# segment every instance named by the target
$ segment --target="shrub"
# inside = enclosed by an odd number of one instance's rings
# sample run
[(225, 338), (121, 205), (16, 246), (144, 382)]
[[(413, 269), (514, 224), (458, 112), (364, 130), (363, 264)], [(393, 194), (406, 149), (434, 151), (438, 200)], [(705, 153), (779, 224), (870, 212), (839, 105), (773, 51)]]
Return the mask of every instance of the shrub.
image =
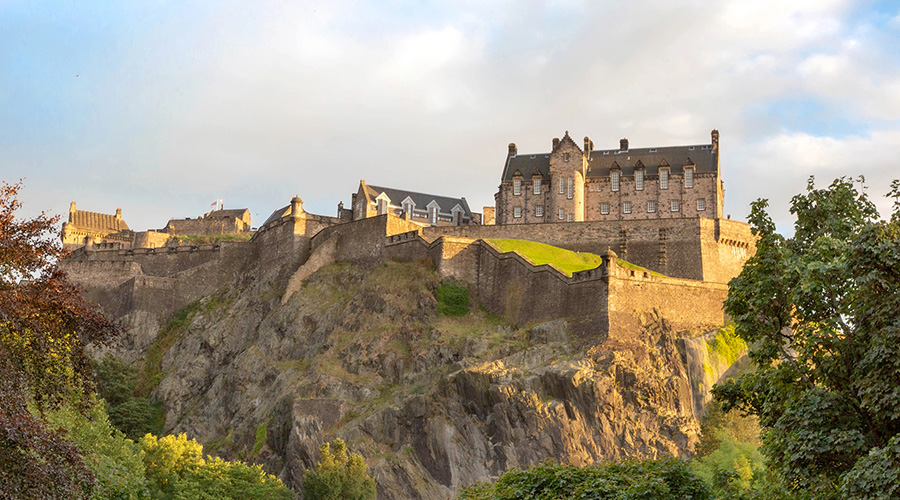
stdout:
[(438, 310), (439, 314), (446, 316), (463, 316), (468, 313), (469, 305), (469, 297), (468, 288), (465, 284), (453, 281), (449, 281), (441, 284), (437, 291)]
[(376, 498), (376, 485), (374, 479), (367, 474), (365, 462), (361, 455), (354, 453), (348, 453), (345, 443), (338, 437), (332, 444), (327, 443), (322, 446), (321, 451), (322, 458), (315, 468), (308, 470), (303, 479), (304, 500), (367, 500)]

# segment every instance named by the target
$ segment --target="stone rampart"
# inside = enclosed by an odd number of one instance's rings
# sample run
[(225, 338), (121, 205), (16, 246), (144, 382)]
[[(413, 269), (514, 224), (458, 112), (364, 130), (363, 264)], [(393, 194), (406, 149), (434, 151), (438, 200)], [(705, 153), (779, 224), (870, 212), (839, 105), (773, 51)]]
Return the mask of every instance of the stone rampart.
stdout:
[(725, 282), (738, 273), (743, 263), (752, 253), (754, 240), (747, 224), (734, 221), (699, 218), (645, 220), (569, 222), (533, 224), (445, 227), (426, 227), (421, 232), (426, 239), (434, 239), (441, 236), (450, 236), (477, 239), (503, 238), (536, 241), (571, 250), (601, 254), (611, 249), (625, 260), (668, 276), (697, 280)]

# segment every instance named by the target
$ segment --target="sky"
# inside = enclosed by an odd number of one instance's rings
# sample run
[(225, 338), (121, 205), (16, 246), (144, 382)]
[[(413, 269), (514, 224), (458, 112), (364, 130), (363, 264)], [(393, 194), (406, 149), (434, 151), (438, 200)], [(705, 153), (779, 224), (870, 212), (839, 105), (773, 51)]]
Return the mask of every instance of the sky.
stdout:
[(163, 228), (169, 218), (199, 217), (218, 198), (229, 208), (250, 208), (255, 226), (299, 193), (308, 212), (334, 216), (339, 200), (348, 205), (360, 182), (451, 196), (465, 196), (475, 211), (493, 202), (510, 141), (523, 153), (550, 152), (552, 139), (568, 131), (578, 144), (588, 135), (598, 149), (613, 149), (624, 136), (634, 148), (709, 143), (711, 129), (719, 129), (726, 215), (745, 221), (751, 200), (767, 198), (779, 230), (790, 231), (789, 198), (805, 190), (811, 175), (821, 187), (842, 176), (865, 177), (863, 186), (885, 215), (889, 212), (888, 185), (900, 172), (900, 2), (823, 0), (684, 1), (658, 0), (602, 1), (343, 1), (303, 2), (146, 0), (121, 2), (0, 0), (0, 181), (25, 179), (23, 216), (45, 211), (65, 217), (71, 200), (82, 210), (112, 213), (119, 207), (132, 230)]

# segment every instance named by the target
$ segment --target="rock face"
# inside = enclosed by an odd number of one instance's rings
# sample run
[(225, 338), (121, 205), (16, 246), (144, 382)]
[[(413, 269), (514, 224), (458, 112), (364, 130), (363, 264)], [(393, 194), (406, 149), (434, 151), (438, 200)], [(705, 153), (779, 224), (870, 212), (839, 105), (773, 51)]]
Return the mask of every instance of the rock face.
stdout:
[(435, 296), (442, 283), (427, 264), (387, 262), (369, 270), (350, 264), (332, 264), (314, 272), (283, 301), (287, 278), (238, 279), (232, 287), (200, 300), (161, 361), (162, 377), (152, 396), (164, 405), (168, 432), (184, 432), (206, 444), (208, 452), (259, 463), (298, 490), (305, 469), (317, 461), (320, 444), (339, 436), (366, 458), (382, 499), (451, 498), (459, 488), (497, 476), (510, 467), (532, 465), (548, 458), (579, 464), (628, 456), (689, 455), (698, 439), (699, 426), (695, 416), (696, 374), (688, 373), (688, 364), (702, 366), (703, 361), (687, 359), (680, 335), (652, 311), (639, 314), (641, 327), (630, 341), (605, 339), (579, 329), (577, 336), (564, 319), (517, 330), (478, 309), (459, 319), (439, 316)]

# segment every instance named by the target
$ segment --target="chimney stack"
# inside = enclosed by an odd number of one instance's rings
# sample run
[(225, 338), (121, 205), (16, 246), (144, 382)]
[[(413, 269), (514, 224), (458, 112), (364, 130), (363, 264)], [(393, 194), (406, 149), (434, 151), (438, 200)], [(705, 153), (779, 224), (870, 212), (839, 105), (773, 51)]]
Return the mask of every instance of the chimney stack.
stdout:
[(559, 143), (559, 138), (554, 138), (552, 142), (553, 148), (554, 151), (557, 147)]
[(121, 220), (122, 216), (122, 213), (121, 208), (117, 208), (116, 210), (115, 219), (117, 220)]
[(629, 143), (627, 138), (624, 138), (620, 140), (620, 151), (627, 151), (629, 148)]
[(587, 157), (590, 158), (591, 152), (592, 154), (593, 144), (591, 140), (590, 140), (588, 136), (584, 136), (584, 152)]
[(517, 154), (517, 147), (515, 143), (509, 143), (508, 150), (508, 155), (509, 157), (516, 156)]
[(713, 129), (711, 132), (711, 137), (712, 151), (714, 152), (718, 152), (719, 144), (719, 133), (717, 129)]

